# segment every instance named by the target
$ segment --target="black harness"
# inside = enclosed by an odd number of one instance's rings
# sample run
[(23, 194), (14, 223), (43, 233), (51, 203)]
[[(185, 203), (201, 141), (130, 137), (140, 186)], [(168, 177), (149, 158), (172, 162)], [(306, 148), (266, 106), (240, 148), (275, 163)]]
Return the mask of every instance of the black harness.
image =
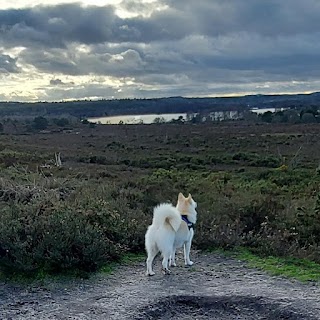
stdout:
[(193, 229), (195, 225), (195, 224), (191, 222), (188, 220), (188, 216), (186, 215), (181, 215), (182, 219), (182, 220), (186, 222), (189, 230), (192, 228)]

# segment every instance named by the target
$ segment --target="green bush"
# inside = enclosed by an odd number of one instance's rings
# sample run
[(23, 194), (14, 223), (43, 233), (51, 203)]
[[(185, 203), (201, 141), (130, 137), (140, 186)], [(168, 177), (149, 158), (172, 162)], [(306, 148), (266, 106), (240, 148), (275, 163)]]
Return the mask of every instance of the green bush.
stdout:
[[(145, 205), (146, 195), (132, 183), (117, 185), (103, 184), (91, 182), (74, 185), (74, 181), (69, 185), (77, 188), (72, 192), (66, 192), (62, 199), (60, 195), (62, 188), (68, 189), (68, 184), (62, 180), (63, 187), (58, 184), (55, 178), (44, 178), (40, 176), (38, 181), (34, 180), (34, 188), (29, 188), (27, 184), (17, 180), (15, 185), (6, 181), (2, 181), (2, 188), (0, 230), (0, 268), (4, 274), (21, 273), (29, 275), (34, 275), (38, 273), (56, 273), (68, 271), (89, 272), (97, 270), (104, 265), (119, 259), (125, 252), (141, 252), (144, 248), (144, 236), (147, 225), (151, 222), (148, 209)], [(12, 191), (5, 193), (10, 184)]]
[(43, 130), (47, 128), (49, 123), (47, 119), (45, 117), (39, 116), (40, 117), (35, 117), (33, 121), (32, 127), (36, 130)]
[(279, 158), (272, 155), (265, 156), (255, 153), (243, 152), (239, 152), (232, 155), (232, 160), (240, 162), (245, 163), (250, 166), (263, 167), (275, 168), (281, 165), (281, 161)]
[[(96, 212), (80, 212), (67, 206), (56, 208), (44, 207), (42, 204), (25, 207), (17, 205), (12, 205), (2, 210), (2, 218), (0, 222), (0, 239), (1, 247), (8, 252), (1, 260), (0, 264), (4, 271), (8, 273), (12, 271), (32, 274), (41, 271), (52, 273), (70, 270), (75, 270), (92, 271), (96, 270), (104, 264), (119, 257), (120, 248), (109, 239), (107, 235), (107, 231), (102, 225), (94, 224), (90, 219), (90, 214), (99, 214)], [(105, 221), (110, 219), (105, 217)]]
[(51, 121), (53, 121), (53, 123), (60, 127), (63, 127), (69, 125), (70, 122), (69, 121), (67, 118), (55, 118)]

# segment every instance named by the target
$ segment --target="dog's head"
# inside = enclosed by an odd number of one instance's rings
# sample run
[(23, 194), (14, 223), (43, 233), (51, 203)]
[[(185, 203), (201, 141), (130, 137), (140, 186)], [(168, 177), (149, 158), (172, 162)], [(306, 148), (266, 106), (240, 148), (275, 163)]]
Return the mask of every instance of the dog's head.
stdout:
[(177, 206), (176, 206), (181, 215), (186, 215), (188, 216), (188, 220), (192, 223), (196, 223), (197, 215), (197, 211), (195, 210), (197, 207), (197, 203), (195, 202), (190, 193), (187, 198), (181, 193), (179, 193), (178, 198)]

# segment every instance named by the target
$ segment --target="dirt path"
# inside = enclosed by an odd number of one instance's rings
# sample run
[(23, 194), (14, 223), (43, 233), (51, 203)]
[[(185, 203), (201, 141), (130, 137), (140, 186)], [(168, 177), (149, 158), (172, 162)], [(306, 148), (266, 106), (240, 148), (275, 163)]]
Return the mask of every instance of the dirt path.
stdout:
[[(188, 268), (180, 266), (172, 269), (172, 275), (164, 276), (160, 271), (160, 260), (157, 259), (155, 269), (156, 273), (155, 277), (146, 277), (144, 263), (120, 267), (112, 276), (98, 275), (88, 280), (79, 280), (65, 283), (61, 282), (47, 284), (46, 286), (27, 288), (0, 283), (0, 319), (10, 319), (14, 320), (25, 319), (145, 319), (250, 319), (320, 319), (320, 284), (302, 284), (296, 281), (286, 280), (276, 277), (271, 277), (262, 272), (247, 268), (243, 262), (213, 254), (200, 254), (193, 252), (193, 259), (195, 266)], [(181, 265), (181, 258), (177, 265)]]

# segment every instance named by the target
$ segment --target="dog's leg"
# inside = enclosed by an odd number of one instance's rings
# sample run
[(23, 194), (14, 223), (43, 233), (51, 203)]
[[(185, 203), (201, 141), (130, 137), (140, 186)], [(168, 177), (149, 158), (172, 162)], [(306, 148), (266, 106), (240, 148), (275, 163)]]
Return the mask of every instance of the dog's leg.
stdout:
[(184, 251), (185, 265), (190, 266), (194, 265), (193, 264), (193, 263), (190, 259), (190, 255), (191, 243), (192, 239), (189, 240), (189, 241), (184, 244)]
[(172, 255), (171, 255), (170, 259), (169, 266), (173, 266), (176, 267), (175, 257), (176, 249), (173, 249)]
[(169, 252), (163, 252), (162, 268), (165, 275), (166, 274), (170, 274), (170, 270), (168, 268), (169, 260), (172, 255), (172, 251), (171, 253)]
[(146, 262), (147, 268), (146, 275), (153, 276), (155, 274), (152, 268), (153, 261), (158, 252), (159, 251), (154, 248), (149, 248), (149, 250), (147, 250), (148, 254), (148, 256)]

